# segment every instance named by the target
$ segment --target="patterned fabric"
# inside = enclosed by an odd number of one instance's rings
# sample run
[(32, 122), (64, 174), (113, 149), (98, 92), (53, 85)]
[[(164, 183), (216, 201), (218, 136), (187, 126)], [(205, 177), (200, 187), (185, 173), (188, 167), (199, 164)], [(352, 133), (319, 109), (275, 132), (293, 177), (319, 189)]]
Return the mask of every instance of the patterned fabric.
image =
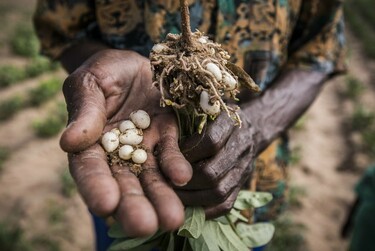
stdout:
[[(192, 30), (198, 29), (207, 34), (214, 40), (222, 44), (232, 54), (232, 61), (244, 68), (263, 89), (269, 85), (282, 68), (287, 67), (313, 69), (331, 74), (344, 70), (343, 51), (345, 40), (342, 13), (342, 0), (190, 0), (191, 26)], [(56, 59), (68, 47), (82, 39), (93, 39), (102, 41), (114, 48), (134, 50), (147, 57), (153, 44), (163, 39), (167, 33), (180, 33), (179, 0), (38, 0), (37, 9), (34, 18), (36, 29), (42, 44), (42, 53)]]
[(286, 136), (274, 141), (265, 151), (263, 151), (256, 161), (255, 169), (250, 182), (250, 191), (268, 192), (272, 194), (273, 200), (265, 206), (255, 210), (254, 214), (251, 214), (252, 220), (257, 222), (275, 220), (285, 209), (287, 205), (288, 185), (288, 178), (287, 167), (289, 155), (288, 146), (288, 141)]

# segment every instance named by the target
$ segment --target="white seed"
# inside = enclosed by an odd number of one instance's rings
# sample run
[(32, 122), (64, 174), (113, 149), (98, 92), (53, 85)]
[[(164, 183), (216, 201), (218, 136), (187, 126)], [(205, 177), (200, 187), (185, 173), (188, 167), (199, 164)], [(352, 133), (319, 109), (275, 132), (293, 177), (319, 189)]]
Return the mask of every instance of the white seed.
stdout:
[(147, 154), (145, 150), (141, 149), (137, 149), (133, 152), (132, 157), (132, 161), (137, 164), (141, 164), (145, 162), (147, 159)]
[(149, 127), (150, 123), (150, 117), (147, 112), (146, 112), (142, 110), (138, 110), (136, 111), (131, 113), (130, 116), (131, 121), (135, 124), (135, 126), (141, 129), (145, 129)]
[(167, 49), (167, 46), (162, 44), (156, 44), (152, 47), (152, 51), (157, 52), (155, 53), (160, 53), (164, 50)]
[(221, 81), (222, 79), (222, 74), (219, 67), (215, 64), (213, 63), (209, 63), (206, 65), (206, 69), (213, 74), (218, 81)]
[(200, 105), (202, 109), (206, 114), (214, 116), (219, 114), (220, 112), (220, 103), (219, 101), (215, 101), (214, 104), (210, 104), (209, 99), (209, 95), (206, 91), (202, 91), (200, 95)]
[(110, 131), (116, 134), (117, 136), (118, 137), (119, 137), (121, 133), (119, 129), (118, 128), (114, 128)]
[(132, 153), (134, 152), (134, 148), (130, 145), (124, 145), (119, 148), (119, 156), (121, 159), (128, 160), (132, 158)]
[(133, 145), (137, 145), (141, 143), (143, 139), (143, 134), (142, 130), (137, 129), (133, 128), (134, 129), (130, 129), (126, 130), (123, 134), (121, 134), (119, 139), (122, 144)]
[(111, 132), (106, 132), (102, 137), (101, 141), (103, 148), (104, 146), (105, 151), (109, 153), (112, 152), (118, 147), (119, 143), (119, 139), (116, 133), (109, 131)]
[(199, 40), (197, 41), (203, 44), (206, 44), (207, 42), (207, 37), (203, 36), (201, 37), (200, 37), (196, 40)]
[(237, 82), (235, 78), (232, 75), (225, 71), (224, 73), (223, 71), (223, 82), (225, 86), (226, 86), (228, 91), (234, 90), (237, 86)]
[(136, 127), (132, 121), (129, 120), (125, 120), (120, 123), (119, 128), (121, 132), (125, 132), (126, 130), (136, 128)]

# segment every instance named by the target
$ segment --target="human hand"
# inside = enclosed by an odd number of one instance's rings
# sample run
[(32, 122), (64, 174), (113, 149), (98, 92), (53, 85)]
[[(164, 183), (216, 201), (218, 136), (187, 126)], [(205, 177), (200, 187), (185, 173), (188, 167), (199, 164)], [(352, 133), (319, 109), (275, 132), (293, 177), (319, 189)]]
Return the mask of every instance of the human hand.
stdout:
[[(135, 52), (107, 49), (94, 54), (66, 79), (63, 89), (69, 114), (69, 123), (61, 138), (60, 145), (68, 154), (70, 170), (73, 177), (83, 198), (91, 211), (98, 216), (107, 216), (113, 214), (122, 225), (126, 234), (130, 236), (143, 236), (153, 234), (159, 227), (165, 230), (173, 230), (179, 227), (184, 221), (184, 208), (180, 200), (159, 171), (159, 166), (167, 179), (177, 186), (185, 185), (192, 177), (192, 170), (190, 165), (180, 153), (178, 145), (178, 129), (173, 111), (165, 108), (160, 108), (159, 102), (160, 96), (159, 91), (151, 86), (152, 78), (151, 68), (148, 60)], [(128, 118), (130, 113), (139, 109), (147, 111), (151, 118), (151, 127), (144, 131), (144, 145), (149, 149), (147, 162), (143, 164), (143, 171), (138, 178), (125, 167), (115, 166), (108, 166), (105, 152), (97, 142), (103, 131), (107, 131), (117, 126), (120, 121)], [(153, 154), (157, 146), (158, 160)]]
[(287, 70), (278, 76), (270, 88), (259, 96), (246, 101), (241, 105), (240, 116), (243, 122), (242, 128), (234, 127), (233, 122), (223, 113), (214, 121), (208, 124), (206, 131), (201, 135), (194, 135), (181, 145), (182, 151), (188, 160), (192, 163), (194, 168), (193, 177), (187, 185), (181, 188), (175, 188), (184, 204), (194, 206), (206, 205), (206, 216), (211, 217), (216, 217), (230, 211), (240, 189), (252, 171), (252, 163), (254, 159), (262, 151), (277, 137), (291, 126), (312, 103), (318, 94), (327, 77), (325, 73), (317, 71), (295, 69), (297, 70)]
[(229, 213), (244, 182), (248, 179), (252, 169), (252, 165), (255, 155), (254, 129), (244, 115), (240, 111), (240, 115), (243, 121), (241, 128), (235, 126), (232, 120), (224, 112), (214, 121), (208, 124), (202, 135), (196, 134), (191, 137), (181, 144), (181, 149), (185, 156), (193, 165), (193, 177), (187, 185), (182, 187), (176, 188), (176, 192), (186, 206), (204, 206), (207, 218), (214, 218), (224, 214)]

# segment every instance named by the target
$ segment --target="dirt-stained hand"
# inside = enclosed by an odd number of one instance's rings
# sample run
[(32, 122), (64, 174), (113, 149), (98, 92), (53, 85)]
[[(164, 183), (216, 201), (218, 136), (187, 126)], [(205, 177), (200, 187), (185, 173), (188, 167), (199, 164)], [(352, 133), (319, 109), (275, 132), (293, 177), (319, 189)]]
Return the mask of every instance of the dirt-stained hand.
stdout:
[[(184, 207), (180, 200), (168, 183), (180, 186), (185, 184), (192, 178), (192, 168), (178, 149), (178, 129), (173, 111), (165, 108), (160, 108), (159, 101), (159, 91), (151, 86), (152, 76), (149, 60), (134, 52), (108, 49), (96, 53), (87, 60), (65, 80), (63, 89), (69, 114), (69, 123), (61, 138), (60, 145), (68, 154), (71, 173), (77, 184), (81, 195), (92, 212), (100, 216), (114, 215), (121, 223), (127, 235), (132, 236), (143, 236), (153, 234), (159, 227), (165, 230), (173, 230), (179, 227), (184, 221)], [(138, 178), (124, 167), (116, 166), (108, 166), (105, 152), (98, 143), (103, 131), (107, 131), (117, 126), (120, 121), (128, 118), (130, 113), (139, 109), (147, 111), (151, 118), (151, 125), (144, 133), (144, 143), (148, 150), (148, 160), (143, 166), (144, 170)], [(157, 145), (161, 165), (153, 153)]]
[(212, 218), (228, 213), (231, 209), (240, 189), (249, 176), (252, 170), (252, 164), (255, 155), (253, 135), (253, 131), (251, 125), (244, 117), (242, 127), (234, 126), (234, 122), (223, 112), (214, 122), (208, 124), (202, 135), (195, 134), (186, 141), (182, 143), (181, 147), (182, 151), (186, 157), (193, 165), (193, 177), (189, 183), (185, 186), (180, 188), (176, 188), (177, 193), (185, 205), (196, 206), (204, 206), (207, 217)]
[(243, 122), (242, 128), (235, 127), (226, 114), (222, 113), (216, 120), (209, 124), (203, 135), (195, 135), (187, 140), (181, 147), (187, 159), (193, 164), (194, 174), (190, 182), (184, 187), (176, 188), (181, 199), (186, 205), (206, 205), (206, 214), (210, 217), (215, 217), (230, 211), (240, 189), (252, 170), (252, 164), (255, 157), (262, 151), (277, 137), (294, 123), (306, 110), (318, 94), (327, 76), (323, 72), (297, 69), (284, 71), (263, 94), (248, 100), (241, 105), (240, 116)]

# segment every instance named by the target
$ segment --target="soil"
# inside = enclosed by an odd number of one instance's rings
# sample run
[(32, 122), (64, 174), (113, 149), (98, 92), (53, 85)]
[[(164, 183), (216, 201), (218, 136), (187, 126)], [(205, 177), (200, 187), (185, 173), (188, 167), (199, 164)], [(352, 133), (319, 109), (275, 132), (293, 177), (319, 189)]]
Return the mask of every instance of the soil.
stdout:
[[(33, 119), (43, 117), (51, 102), (36, 108), (24, 109), (10, 120), (0, 123), (0, 146), (6, 146), (12, 150), (10, 157), (4, 164), (0, 176), (0, 222), (9, 221), (20, 226), (25, 230), (26, 238), (44, 236), (57, 241), (63, 251), (93, 250), (93, 229), (87, 209), (77, 193), (70, 198), (63, 196), (61, 176), (68, 166), (66, 155), (58, 146), (59, 135), (49, 139), (40, 139), (35, 136), (31, 127)], [(290, 174), (291, 184), (303, 187), (307, 193), (301, 200), (302, 207), (291, 211), (292, 218), (306, 226), (305, 237), (308, 251), (342, 251), (347, 249), (347, 241), (339, 238), (339, 232), (346, 216), (347, 210), (354, 197), (353, 188), (363, 170), (370, 162), (369, 158), (360, 154), (356, 155), (355, 167), (338, 171), (351, 147), (346, 144), (346, 139), (353, 136), (342, 131), (342, 126), (348, 118), (347, 114), (352, 108), (348, 101), (341, 98), (338, 94), (344, 87), (345, 77), (340, 77), (328, 82), (319, 97), (306, 114), (306, 121), (302, 130), (292, 130), (291, 135), (291, 148), (301, 146), (302, 160), (296, 165), (292, 166)], [(374, 108), (375, 94), (370, 85), (372, 77), (371, 72), (375, 72), (375, 63), (365, 58), (361, 53), (359, 43), (349, 33), (350, 53), (350, 73), (364, 82), (369, 87), (362, 100)], [(51, 75), (46, 75), (0, 91), (0, 100), (12, 94), (33, 86), (43, 78)], [(1, 47), (0, 54), (1, 62), (13, 62), (18, 60)], [(36, 1), (22, 0), (15, 0), (11, 2), (24, 4), (32, 8)], [(63, 77), (67, 75), (59, 71), (59, 76)], [(61, 94), (57, 99), (63, 99)]]

